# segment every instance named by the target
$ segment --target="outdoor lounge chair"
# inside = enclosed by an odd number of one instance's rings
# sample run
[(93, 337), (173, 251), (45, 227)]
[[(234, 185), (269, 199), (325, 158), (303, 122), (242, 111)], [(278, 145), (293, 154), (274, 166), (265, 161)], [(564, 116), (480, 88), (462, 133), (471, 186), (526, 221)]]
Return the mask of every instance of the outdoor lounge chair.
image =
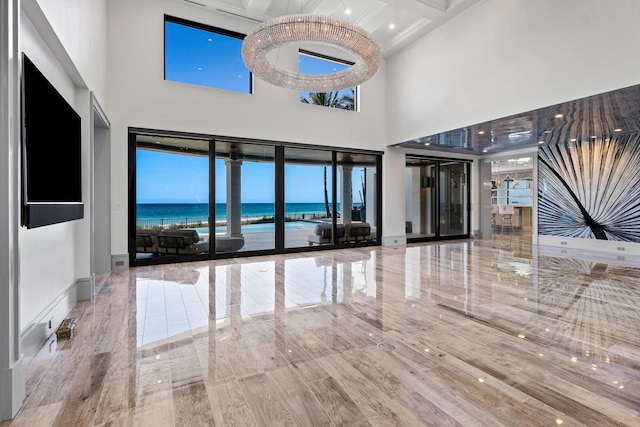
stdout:
[(371, 228), (370, 224), (366, 223), (351, 223), (345, 225), (346, 231), (346, 235), (347, 241), (351, 242), (364, 241), (371, 239)]
[(136, 253), (158, 253), (158, 241), (157, 237), (161, 230), (145, 229), (140, 229), (136, 231)]
[(215, 249), (217, 253), (228, 252), (234, 252), (239, 250), (243, 247), (245, 242), (243, 237), (221, 236), (215, 236)]
[(199, 236), (196, 230), (164, 230), (157, 236), (158, 240), (158, 252), (161, 254), (170, 254), (187, 255), (201, 253), (209, 251), (209, 244), (208, 240), (200, 240)]
[[(314, 229), (314, 233), (308, 235), (309, 246), (312, 246), (314, 244), (323, 245), (332, 243), (332, 233), (333, 225), (329, 223), (327, 224), (317, 224)], [(337, 243), (343, 243), (345, 240), (345, 228), (344, 224), (337, 224)]]

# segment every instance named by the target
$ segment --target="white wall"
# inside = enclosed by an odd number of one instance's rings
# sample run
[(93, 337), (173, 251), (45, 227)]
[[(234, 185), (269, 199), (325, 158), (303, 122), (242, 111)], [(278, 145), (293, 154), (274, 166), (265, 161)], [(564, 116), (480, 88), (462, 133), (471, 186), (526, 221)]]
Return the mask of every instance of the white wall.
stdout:
[(406, 181), (405, 150), (398, 148), (388, 148), (383, 157), (383, 197), (382, 201), (383, 209), (383, 228), (382, 245), (401, 245), (406, 243), (406, 231), (405, 227), (406, 209), (405, 203)]
[[(108, 4), (109, 44), (107, 113), (112, 125), (112, 254), (123, 254), (127, 253), (127, 131), (128, 127), (137, 127), (302, 143), (340, 147), (383, 150), (386, 142), (386, 101), (385, 96), (386, 74), (384, 67), (370, 80), (361, 86), (361, 111), (356, 113), (302, 104), (298, 102), (298, 93), (254, 79), (254, 94), (250, 95), (163, 80), (164, 54), (164, 14), (170, 15), (229, 30), (245, 33), (252, 27), (253, 23), (206, 12), (202, 9), (170, 0), (110, 0)], [(297, 52), (284, 49), (280, 54), (278, 61), (297, 62)]]
[(633, 0), (604, 1), (600, 0), (491, 0), (479, 3), (421, 40), (388, 59), (388, 102), (389, 143), (396, 143), (599, 93), (640, 83), (640, 27), (637, 22), (640, 12), (640, 2)]
[(37, 2), (86, 84), (93, 92), (103, 107), (106, 93), (106, 50), (107, 42), (106, 13), (106, 2), (102, 0), (37, 0)]
[[(85, 204), (85, 219), (32, 229), (20, 228), (18, 234), (20, 273), (20, 327), (23, 332), (30, 327), (46, 309), (80, 279), (89, 276), (90, 231), (89, 216), (91, 212), (90, 199), (90, 125), (89, 91), (92, 87), (78, 87), (78, 77), (69, 75), (69, 69), (77, 69), (81, 82), (94, 82), (98, 91), (105, 92), (103, 73), (94, 71), (95, 65), (87, 65), (105, 57), (105, 50), (100, 51), (100, 44), (92, 42), (105, 35), (91, 36), (91, 32), (100, 32), (105, 25), (95, 21), (106, 18), (98, 13), (104, 7), (104, 1), (85, 1), (65, 2), (64, 13), (48, 1), (41, 2), (50, 8), (43, 10), (31, 0), (26, 0), (24, 5), (28, 13), (21, 13), (20, 47), (81, 117), (82, 123), (82, 176), (83, 200)], [(55, 40), (50, 37), (53, 32), (65, 37)], [(54, 137), (52, 132), (52, 143), (64, 143)], [(42, 12), (51, 12), (53, 16), (48, 16)]]

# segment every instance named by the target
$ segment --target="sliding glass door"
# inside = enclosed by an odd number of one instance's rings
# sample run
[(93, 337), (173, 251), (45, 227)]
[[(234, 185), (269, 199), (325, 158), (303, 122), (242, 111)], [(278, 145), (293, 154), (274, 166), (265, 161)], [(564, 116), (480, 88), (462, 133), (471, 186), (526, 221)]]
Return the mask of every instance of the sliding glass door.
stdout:
[(468, 204), (467, 171), (468, 163), (455, 162), (444, 162), (440, 163), (439, 179), (440, 235), (442, 237), (468, 235)]
[(360, 245), (378, 244), (381, 231), (381, 154), (376, 152), (328, 149), (320, 147), (233, 138), (132, 129), (130, 133), (129, 158), (129, 245), (130, 266), (258, 254), (281, 253)]
[(470, 195), (468, 182), (469, 170), (469, 163), (465, 161), (425, 158), (414, 156), (407, 156), (406, 163), (406, 233), (408, 241), (423, 241), (463, 237), (469, 237), (469, 199)]
[(134, 231), (130, 246), (136, 260), (160, 258), (167, 261), (190, 257), (204, 256), (210, 252), (209, 191), (209, 140), (203, 139), (143, 135), (135, 135), (135, 188), (132, 206)]
[(344, 238), (344, 244), (356, 244), (360, 242), (377, 242), (377, 220), (378, 216), (377, 203), (377, 172), (378, 168), (376, 156), (342, 151), (336, 153), (337, 179), (336, 187), (339, 210), (337, 217), (338, 224), (345, 229)]
[(220, 141), (216, 140), (215, 145), (215, 218), (216, 222), (215, 237), (215, 253), (225, 253), (270, 250), (275, 249), (275, 147), (267, 145)]
[(284, 210), (285, 214), (284, 233), (284, 248), (296, 248), (332, 244), (332, 220), (335, 209), (334, 203), (332, 155), (332, 151), (284, 147)]

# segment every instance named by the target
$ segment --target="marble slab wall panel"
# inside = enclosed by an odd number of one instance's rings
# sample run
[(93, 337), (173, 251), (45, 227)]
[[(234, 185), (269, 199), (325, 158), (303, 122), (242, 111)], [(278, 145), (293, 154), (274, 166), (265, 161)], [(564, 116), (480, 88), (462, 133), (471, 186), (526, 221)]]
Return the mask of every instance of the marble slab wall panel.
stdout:
[(538, 211), (539, 225), (539, 234), (544, 235), (640, 243), (640, 133), (636, 132), (620, 133), (609, 136), (592, 136), (588, 138), (570, 138), (540, 147), (538, 154), (539, 164)]

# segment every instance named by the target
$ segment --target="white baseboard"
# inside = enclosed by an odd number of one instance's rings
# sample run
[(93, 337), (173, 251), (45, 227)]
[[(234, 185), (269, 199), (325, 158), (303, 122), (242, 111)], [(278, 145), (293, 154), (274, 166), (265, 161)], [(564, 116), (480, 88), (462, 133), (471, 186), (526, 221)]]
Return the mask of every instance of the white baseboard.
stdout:
[(128, 254), (117, 254), (111, 256), (111, 269), (113, 270), (117, 270), (128, 269), (129, 267), (129, 258)]
[(396, 236), (382, 236), (381, 242), (383, 246), (385, 246), (406, 245), (407, 242), (406, 235), (400, 235)]
[(538, 240), (538, 245), (566, 248), (588, 250), (620, 255), (640, 255), (640, 244), (636, 243), (589, 239), (539, 235)]
[(11, 419), (17, 414), (23, 403), (26, 394), (25, 389), (26, 378), (25, 375), (25, 365), (24, 358), (21, 358), (9, 368), (0, 370), (0, 422)]
[(28, 326), (21, 331), (21, 352), (26, 363), (32, 359), (46, 341), (55, 331), (61, 323), (71, 311), (78, 301), (91, 299), (93, 295), (93, 282), (91, 278), (82, 278), (78, 279), (65, 290), (30, 322)]

